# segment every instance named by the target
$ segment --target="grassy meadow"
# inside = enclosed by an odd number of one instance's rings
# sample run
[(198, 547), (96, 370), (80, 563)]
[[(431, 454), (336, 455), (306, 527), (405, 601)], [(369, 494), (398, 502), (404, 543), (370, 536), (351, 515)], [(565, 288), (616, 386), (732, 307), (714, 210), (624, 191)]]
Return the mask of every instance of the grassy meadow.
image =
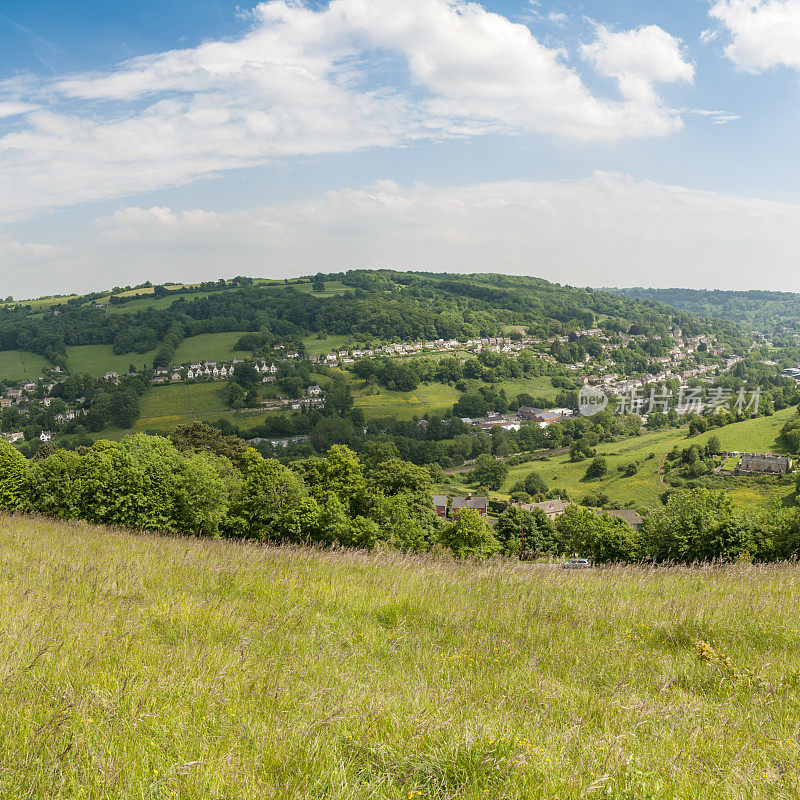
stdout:
[(73, 371), (87, 373), (95, 377), (101, 377), (107, 372), (116, 372), (121, 375), (127, 373), (131, 363), (139, 370), (146, 368), (151, 369), (156, 349), (143, 353), (134, 352), (118, 355), (113, 352), (113, 345), (107, 344), (96, 345), (79, 345), (66, 347), (68, 367)]
[(184, 339), (179, 345), (173, 358), (173, 363), (178, 364), (189, 363), (197, 361), (213, 361), (230, 362), (234, 357), (245, 358), (249, 356), (249, 352), (234, 350), (235, 344), (242, 337), (243, 332), (223, 332), (217, 333), (201, 334)]
[(5, 799), (300, 800), (457, 800), (569, 800), (587, 797), (732, 800), (797, 798), (800, 791), (800, 622), (800, 568), (796, 565), (658, 569), (615, 567), (573, 574), (554, 565), (501, 562), (461, 563), (445, 558), (262, 547), (216, 541), (161, 537), (43, 519), (0, 517), (0, 608), (4, 645), (0, 650), (0, 795)]
[(142, 432), (149, 430), (168, 431), (179, 425), (190, 423), (195, 420), (210, 422), (225, 418), (238, 425), (247, 427), (262, 423), (267, 415), (274, 412), (264, 411), (243, 412), (231, 410), (223, 398), (223, 393), (227, 383), (223, 381), (193, 383), (176, 383), (153, 387), (140, 397), (140, 415), (134, 424), (133, 431)]
[(329, 335), (322, 339), (319, 339), (316, 334), (305, 336), (302, 340), (307, 355), (314, 356), (318, 356), (325, 355), (333, 350), (338, 350), (346, 347), (350, 340), (348, 336), (342, 335)]
[(415, 415), (421, 417), (426, 413), (439, 413), (452, 409), (453, 404), (458, 400), (460, 393), (452, 387), (437, 383), (419, 384), (417, 389), (409, 392), (392, 391), (379, 386), (376, 394), (362, 394), (358, 388), (353, 390), (355, 406), (363, 410), (366, 416), (374, 418), (391, 417), (402, 420), (412, 419)]
[[(121, 355), (114, 354), (112, 345), (91, 345), (67, 346), (67, 360), (71, 370), (89, 373), (96, 377), (100, 377), (107, 372), (112, 371), (125, 374), (132, 363), (139, 371), (143, 368), (151, 368), (156, 353), (155, 349), (142, 354), (134, 352)], [(249, 353), (233, 350), (235, 343), (242, 336), (242, 332), (225, 332), (221, 333), (202, 334), (184, 339), (177, 348), (173, 360), (174, 365), (199, 360), (230, 361), (234, 357), (247, 357)]]
[(52, 368), (52, 363), (42, 356), (28, 351), (20, 350), (0, 351), (0, 380), (20, 381), (25, 380), (35, 380), (42, 376), (42, 370)]

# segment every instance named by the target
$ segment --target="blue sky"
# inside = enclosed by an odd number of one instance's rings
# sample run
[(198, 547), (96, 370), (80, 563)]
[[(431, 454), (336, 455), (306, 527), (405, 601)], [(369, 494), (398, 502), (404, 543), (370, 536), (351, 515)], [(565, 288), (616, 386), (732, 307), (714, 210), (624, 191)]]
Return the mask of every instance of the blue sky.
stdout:
[(163, 279), (197, 279), (237, 274), (280, 276), (367, 266), (534, 274), (568, 284), (800, 289), (796, 259), (800, 239), (800, 0), (717, 0), (457, 3), (450, 0), (348, 0), (239, 5), (221, 0), (114, 3), (4, 0), (0, 7), (0, 187), (0, 294), (21, 297)]

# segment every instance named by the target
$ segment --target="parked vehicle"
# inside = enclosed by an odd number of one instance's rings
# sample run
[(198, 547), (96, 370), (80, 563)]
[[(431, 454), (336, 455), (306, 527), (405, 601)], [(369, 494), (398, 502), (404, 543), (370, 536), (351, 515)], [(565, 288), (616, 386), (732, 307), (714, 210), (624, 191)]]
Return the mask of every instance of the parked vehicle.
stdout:
[(586, 569), (591, 567), (591, 563), (586, 559), (573, 559), (563, 563), (561, 568), (568, 569)]

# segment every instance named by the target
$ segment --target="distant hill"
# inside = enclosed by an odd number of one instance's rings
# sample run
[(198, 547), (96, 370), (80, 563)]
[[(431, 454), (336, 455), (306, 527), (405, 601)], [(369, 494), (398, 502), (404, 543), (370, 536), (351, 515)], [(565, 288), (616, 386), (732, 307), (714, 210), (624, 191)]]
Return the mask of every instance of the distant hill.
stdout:
[(122, 290), (66, 298), (50, 308), (39, 303), (18, 303), (0, 306), (0, 351), (29, 351), (67, 367), (67, 348), (84, 345), (111, 345), (114, 355), (147, 354), (155, 366), (168, 366), (183, 338), (200, 334), (234, 332), (253, 335), (240, 348), (250, 351), (274, 342), (299, 342), (310, 334), (345, 335), (356, 341), (489, 337), (516, 326), (540, 337), (549, 337), (597, 327), (666, 337), (677, 324), (688, 334), (712, 333), (729, 343), (740, 338), (735, 325), (675, 310), (649, 298), (643, 300), (619, 293), (557, 285), (538, 278), (488, 274), (461, 275), (391, 271), (354, 270), (342, 273), (268, 282), (245, 278), (202, 283), (148, 286), (145, 291)]
[(766, 332), (800, 332), (800, 294), (768, 291), (737, 291), (681, 289), (677, 288), (659, 289), (633, 287), (606, 290), (633, 299), (651, 301), (704, 317), (712, 316), (731, 321), (747, 330)]

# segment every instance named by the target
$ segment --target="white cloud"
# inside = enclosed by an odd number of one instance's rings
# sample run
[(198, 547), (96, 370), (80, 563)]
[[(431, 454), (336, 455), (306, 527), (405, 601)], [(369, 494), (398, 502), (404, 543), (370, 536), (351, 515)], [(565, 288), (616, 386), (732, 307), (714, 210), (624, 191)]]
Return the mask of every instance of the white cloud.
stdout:
[[(273, 0), (258, 5), (249, 15), (250, 29), (238, 38), (136, 58), (106, 72), (68, 76), (45, 82), (18, 78), (0, 85), (0, 92), (12, 102), (45, 106), (26, 115), (26, 125), (0, 137), (0, 181), (17, 189), (0, 197), (0, 221), (23, 217), (38, 210), (182, 184), (200, 177), (288, 156), (355, 151), (361, 148), (395, 146), (423, 139), (476, 135), (485, 132), (543, 132), (582, 140), (666, 135), (682, 125), (679, 112), (661, 106), (654, 94), (625, 88), (623, 102), (594, 96), (564, 60), (562, 51), (543, 46), (528, 28), (473, 3), (454, 0), (333, 0), (318, 11), (297, 2)], [(642, 56), (618, 65), (620, 84), (685, 79), (691, 68), (670, 50), (671, 36), (651, 34), (649, 28), (631, 33), (653, 38), (665, 63), (645, 64)], [(615, 40), (593, 56), (612, 70)]]
[(721, 22), (731, 36), (731, 40), (725, 49), (726, 56), (737, 65), (747, 70), (760, 71), (779, 66), (786, 66), (800, 71), (800, 0), (715, 0), (709, 12), (711, 17)]
[(239, 274), (274, 277), (361, 267), (385, 267), (464, 272), (493, 271), (541, 276), (557, 282), (581, 285), (625, 285), (760, 288), (767, 268), (772, 289), (800, 290), (795, 258), (800, 246), (800, 206), (639, 181), (625, 175), (600, 172), (579, 181), (510, 181), (455, 187), (420, 185), (404, 188), (390, 181), (365, 187), (329, 192), (317, 198), (227, 214), (204, 211), (127, 207), (99, 221), (96, 236), (59, 258), (56, 276), (44, 284), (17, 259), (18, 269), (4, 276), (8, 292), (40, 294), (58, 289), (93, 288), (151, 280), (208, 279)]
[(596, 40), (581, 47), (581, 54), (602, 75), (615, 79), (623, 96), (641, 106), (658, 105), (660, 101), (654, 89), (654, 82), (670, 83), (679, 81), (693, 83), (695, 71), (694, 66), (686, 60), (681, 49), (681, 42), (658, 26), (650, 25), (616, 33), (599, 24)]
[(36, 109), (36, 106), (31, 104), (15, 101), (4, 101), (0, 100), (0, 119), (11, 117), (20, 116), (30, 112)]

